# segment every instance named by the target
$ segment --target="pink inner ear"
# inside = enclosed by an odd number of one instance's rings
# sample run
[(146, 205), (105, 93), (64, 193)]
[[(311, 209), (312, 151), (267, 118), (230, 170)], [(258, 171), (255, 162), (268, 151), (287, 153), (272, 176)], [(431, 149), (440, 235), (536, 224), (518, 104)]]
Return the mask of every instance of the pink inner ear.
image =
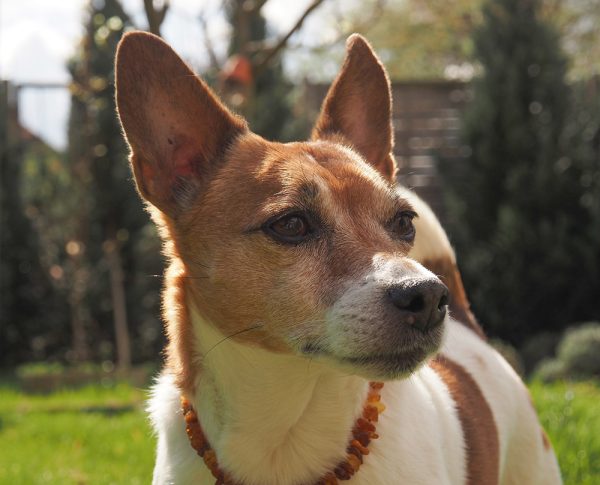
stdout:
[(201, 149), (187, 137), (180, 136), (176, 139), (172, 138), (168, 139), (171, 150), (169, 157), (169, 162), (168, 169), (170, 173), (168, 175), (171, 180), (177, 177), (191, 177), (199, 175), (201, 171), (201, 166), (204, 157), (202, 156)]

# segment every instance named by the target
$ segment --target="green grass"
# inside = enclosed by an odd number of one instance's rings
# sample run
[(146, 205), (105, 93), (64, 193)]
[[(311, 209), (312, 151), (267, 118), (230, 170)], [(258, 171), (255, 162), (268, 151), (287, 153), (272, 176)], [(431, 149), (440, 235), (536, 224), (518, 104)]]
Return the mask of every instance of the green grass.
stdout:
[[(150, 482), (153, 463), (155, 442), (143, 411), (144, 392), (124, 384), (106, 387), (98, 386), (43, 395), (30, 395), (18, 391), (13, 387), (0, 385), (0, 485), (57, 484), (63, 485), (110, 484), (146, 484)], [(591, 382), (544, 384), (533, 382), (530, 387), (541, 421), (548, 433), (558, 456), (566, 485), (594, 485), (600, 483), (600, 384)]]
[(600, 386), (598, 382), (565, 383), (561, 382), (548, 385), (538, 382), (534, 382), (529, 386), (542, 424), (547, 432), (557, 454), (561, 468), (565, 485), (595, 485), (600, 484)]
[(144, 393), (121, 383), (111, 387), (89, 387), (78, 390), (59, 392), (44, 396), (25, 395), (10, 388), (0, 388), (0, 484), (20, 485), (37, 484), (150, 484), (154, 453), (154, 441), (143, 410)]

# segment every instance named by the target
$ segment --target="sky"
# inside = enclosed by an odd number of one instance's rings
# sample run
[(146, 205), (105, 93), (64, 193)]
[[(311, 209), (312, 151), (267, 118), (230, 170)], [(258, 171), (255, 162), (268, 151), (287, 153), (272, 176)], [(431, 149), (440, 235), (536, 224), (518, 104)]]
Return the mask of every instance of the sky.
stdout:
[[(66, 64), (83, 32), (84, 15), (88, 0), (0, 0), (0, 79), (7, 79), (17, 83), (36, 82), (66, 84), (69, 80)], [(199, 70), (208, 63), (206, 52), (197, 46), (204, 46), (200, 24), (197, 18), (202, 11), (208, 20), (208, 31), (217, 54), (223, 56), (227, 45), (228, 26), (219, 8), (221, 0), (171, 0), (171, 7), (162, 27), (163, 36), (186, 61)], [(66, 130), (69, 107), (69, 92), (65, 89), (21, 89), (19, 98), (20, 116), (22, 124), (56, 148), (63, 149), (66, 145)], [(270, 27), (277, 33), (286, 32), (294, 23), (311, 0), (269, 0), (263, 10)], [(330, 34), (324, 24), (322, 12), (316, 11), (307, 21), (295, 40), (299, 43), (310, 45), (319, 42)], [(142, 0), (122, 0), (122, 4), (137, 25), (145, 29), (146, 23)], [(297, 75), (302, 75), (302, 68), (291, 59), (285, 66)]]

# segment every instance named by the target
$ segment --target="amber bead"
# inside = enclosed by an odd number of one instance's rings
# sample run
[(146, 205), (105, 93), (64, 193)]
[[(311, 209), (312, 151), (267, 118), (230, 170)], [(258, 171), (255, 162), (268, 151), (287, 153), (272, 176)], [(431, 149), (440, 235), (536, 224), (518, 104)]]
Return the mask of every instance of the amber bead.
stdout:
[(337, 478), (341, 480), (348, 480), (352, 477), (353, 473), (353, 471), (351, 474), (350, 467), (348, 466), (343, 466), (347, 464), (344, 462), (340, 464), (334, 469), (334, 472)]
[(374, 407), (374, 406), (368, 405), (364, 407), (363, 412), (363, 417), (369, 421), (372, 422), (377, 422), (378, 420), (378, 413), (377, 408)]
[(357, 429), (364, 430), (362, 431), (374, 432), (376, 428), (375, 427), (374, 425), (365, 419), (361, 417), (357, 420), (355, 427)]
[(185, 412), (184, 418), (186, 423), (189, 424), (198, 422), (196, 414), (190, 411), (189, 410), (186, 414)]
[(379, 414), (380, 414), (385, 410), (385, 406), (382, 402), (378, 401), (374, 402), (372, 402), (371, 405), (375, 407), (377, 409), (378, 413)]
[(371, 441), (369, 436), (368, 433), (362, 431), (358, 431), (354, 433), (353, 434), (354, 438), (360, 442), (363, 446), (367, 447)]
[(323, 477), (318, 481), (316, 485), (338, 485), (338, 480), (334, 473), (333, 472), (329, 472)]
[(347, 447), (347, 452), (352, 455), (359, 459), (362, 464), (363, 461), (363, 455), (358, 448), (355, 447), (351, 445)]
[(355, 472), (359, 469), (362, 463), (362, 458), (358, 458), (357, 456), (353, 454), (349, 454), (347, 457), (347, 461), (352, 468), (353, 468)]
[(351, 441), (351, 445), (358, 449), (362, 455), (368, 455), (369, 453), (369, 449), (363, 446), (360, 442), (355, 439)]

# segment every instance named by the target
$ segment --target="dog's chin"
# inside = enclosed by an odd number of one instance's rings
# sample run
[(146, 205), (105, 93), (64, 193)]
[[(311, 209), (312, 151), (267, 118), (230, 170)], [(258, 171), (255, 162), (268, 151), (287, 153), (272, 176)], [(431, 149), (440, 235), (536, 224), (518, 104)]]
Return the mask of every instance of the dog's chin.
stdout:
[(433, 355), (437, 352), (440, 343), (414, 348), (408, 350), (396, 350), (389, 352), (375, 352), (367, 354), (361, 353), (342, 355), (320, 351), (311, 351), (309, 355), (311, 359), (317, 360), (344, 373), (356, 375), (371, 380), (396, 380), (406, 378), (415, 372)]
[(389, 354), (362, 355), (350, 357), (344, 356), (336, 359), (340, 367), (345, 370), (370, 380), (395, 380), (405, 378), (409, 376), (417, 370), (427, 359), (432, 354), (424, 349), (414, 349), (414, 350)]

